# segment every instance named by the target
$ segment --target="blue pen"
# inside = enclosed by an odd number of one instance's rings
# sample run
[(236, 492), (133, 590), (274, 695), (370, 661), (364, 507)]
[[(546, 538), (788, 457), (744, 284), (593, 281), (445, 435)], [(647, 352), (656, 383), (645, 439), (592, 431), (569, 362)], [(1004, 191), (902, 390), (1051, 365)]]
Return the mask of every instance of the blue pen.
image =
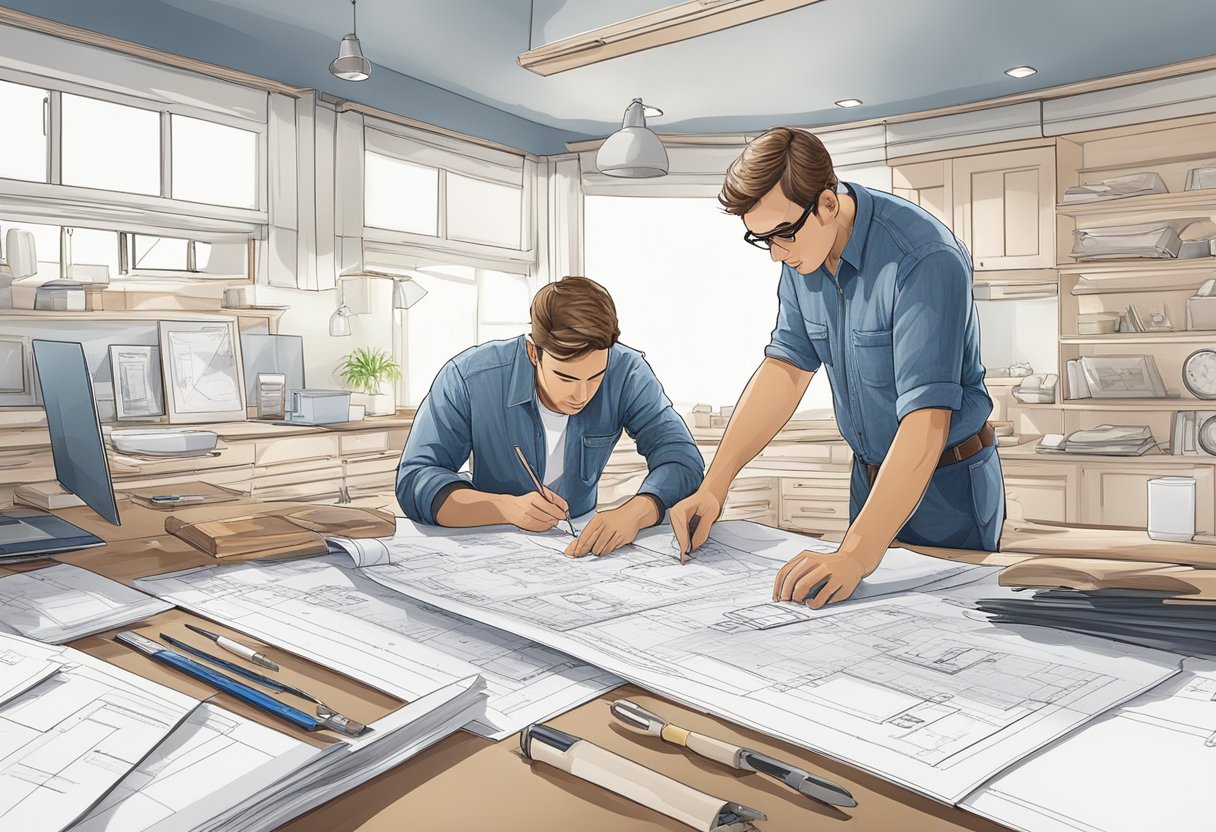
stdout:
[(139, 651), (154, 660), (172, 667), (223, 692), (230, 694), (239, 700), (283, 719), (305, 730), (312, 731), (325, 727), (319, 720), (305, 712), (280, 702), (272, 697), (204, 666), (193, 660), (161, 645), (132, 631), (124, 631), (117, 634), (116, 640)]

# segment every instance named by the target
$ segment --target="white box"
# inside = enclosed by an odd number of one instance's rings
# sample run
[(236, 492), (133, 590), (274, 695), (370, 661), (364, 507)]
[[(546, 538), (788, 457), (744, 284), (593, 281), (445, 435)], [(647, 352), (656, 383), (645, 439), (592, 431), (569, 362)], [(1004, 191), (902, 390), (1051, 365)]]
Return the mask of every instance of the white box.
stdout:
[(1151, 479), (1147, 482), (1148, 496), (1148, 536), (1154, 540), (1189, 541), (1195, 536), (1195, 478), (1171, 476)]
[(291, 409), (290, 420), (307, 424), (325, 424), (342, 423), (348, 421), (350, 414), (350, 391), (314, 390), (292, 390), (291, 395)]

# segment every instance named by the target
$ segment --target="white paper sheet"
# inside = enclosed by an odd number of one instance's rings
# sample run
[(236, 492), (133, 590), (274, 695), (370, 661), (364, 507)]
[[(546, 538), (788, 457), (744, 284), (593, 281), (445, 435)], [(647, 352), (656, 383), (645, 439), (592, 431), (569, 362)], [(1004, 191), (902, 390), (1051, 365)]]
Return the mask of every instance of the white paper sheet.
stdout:
[[(59, 652), (60, 671), (0, 706), (0, 828), (33, 832), (59, 832), (81, 817), (173, 731), (199, 704), (197, 700), (64, 646)], [(0, 649), (19, 653), (39, 646), (15, 636), (0, 636)]]
[(405, 699), (413, 699), (457, 678), (479, 674), (486, 680), (490, 698), (485, 718), (470, 725), (468, 729), (496, 740), (589, 700), (623, 683), (620, 678), (531, 641), (406, 598), (353, 570), (347, 556), (253, 562), (204, 568), (140, 581), (142, 589)]
[(0, 622), (26, 637), (53, 644), (59, 644), (89, 635), (124, 626), (169, 609), (171, 605), (107, 578), (69, 564), (57, 564), (46, 568), (0, 577)]
[(1181, 674), (1031, 756), (995, 778), (964, 801), (964, 808), (1026, 832), (1145, 832), (1149, 830), (1203, 830), (1216, 828), (1216, 679), (1216, 662), (1188, 658)]
[[(845, 760), (944, 801), (955, 802), (992, 775), (1069, 730), (1178, 672), (1176, 656), (1082, 637), (1026, 634), (966, 618), (963, 610), (924, 593), (853, 601), (813, 613), (802, 605), (771, 603), (772, 579), (783, 554), (752, 553), (712, 540), (684, 567), (670, 555), (633, 545), (603, 558), (564, 558), (555, 540), (518, 533), (427, 534), (410, 527), (388, 545), (391, 561), (362, 569), (370, 577), (402, 593), (548, 645), (699, 708)], [(874, 593), (884, 581), (907, 593), (911, 562), (899, 555), (869, 579)], [(927, 558), (919, 580), (933, 583), (958, 565)], [(656, 550), (669, 531), (653, 530)]]

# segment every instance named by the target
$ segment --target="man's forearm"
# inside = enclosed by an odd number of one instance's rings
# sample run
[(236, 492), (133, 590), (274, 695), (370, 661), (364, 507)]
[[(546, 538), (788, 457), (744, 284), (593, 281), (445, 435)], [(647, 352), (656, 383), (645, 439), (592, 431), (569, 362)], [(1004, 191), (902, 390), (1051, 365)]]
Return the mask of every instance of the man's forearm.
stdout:
[(864, 564), (870, 572), (877, 567), (882, 555), (916, 508), (924, 494), (944, 449), (950, 426), (951, 411), (943, 409), (924, 409), (908, 414), (902, 421), (865, 504), (848, 531), (840, 549), (841, 553), (861, 555), (872, 561)]
[(778, 359), (766, 358), (753, 375), (738, 402), (704, 480), (704, 485), (723, 502), (730, 484), (741, 469), (763, 449), (789, 420), (806, 390), (813, 375)]
[(458, 528), (500, 524), (505, 522), (500, 505), (503, 495), (478, 491), (470, 487), (455, 489), (447, 495), (435, 516), (439, 525)]

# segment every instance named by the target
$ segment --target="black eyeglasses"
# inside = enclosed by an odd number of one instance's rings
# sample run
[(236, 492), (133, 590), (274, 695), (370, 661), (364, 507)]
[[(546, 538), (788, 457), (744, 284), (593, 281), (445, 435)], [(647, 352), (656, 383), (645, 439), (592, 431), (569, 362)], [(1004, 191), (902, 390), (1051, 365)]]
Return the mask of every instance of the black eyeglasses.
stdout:
[(772, 240), (794, 241), (796, 235), (801, 229), (812, 214), (817, 214), (818, 199), (822, 192), (829, 189), (825, 187), (817, 193), (811, 203), (794, 223), (781, 226), (767, 233), (758, 235), (749, 230), (745, 231), (744, 239), (748, 244), (764, 250), (771, 250)]

